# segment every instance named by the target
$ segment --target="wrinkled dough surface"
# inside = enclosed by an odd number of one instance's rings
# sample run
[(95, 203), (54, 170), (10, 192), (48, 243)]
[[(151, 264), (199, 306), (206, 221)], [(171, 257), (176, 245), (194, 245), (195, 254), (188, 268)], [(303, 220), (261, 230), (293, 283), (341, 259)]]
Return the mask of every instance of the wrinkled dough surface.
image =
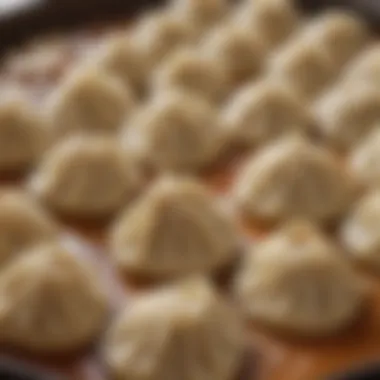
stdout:
[(377, 124), (373, 131), (369, 133), (367, 137), (362, 140), (360, 144), (351, 152), (348, 162), (350, 169), (355, 176), (361, 183), (362, 185), (370, 187), (378, 187), (380, 184), (380, 131)]
[(298, 221), (290, 223), (270, 236), (254, 248), (246, 260), (240, 273), (237, 278), (236, 289), (243, 306), (251, 318), (276, 330), (297, 335), (313, 337), (333, 334), (346, 327), (358, 317), (363, 303), (364, 289), (362, 282), (333, 245), (312, 226), (303, 221)]
[(355, 147), (380, 121), (380, 91), (374, 87), (364, 84), (357, 85), (347, 84), (332, 90), (318, 101), (315, 107), (315, 117), (321, 129), (321, 132), (327, 143), (334, 148), (344, 152)]
[(263, 68), (265, 57), (265, 53), (263, 44), (256, 35), (248, 33), (245, 29), (238, 26), (223, 25), (218, 27), (205, 37), (201, 47), (202, 51), (216, 62), (221, 65), (226, 73), (229, 84), (233, 88), (245, 81), (257, 77)]
[(221, 126), (217, 110), (206, 101), (188, 94), (180, 92), (174, 92), (166, 94), (162, 94), (142, 108), (134, 119), (126, 129), (124, 137), (125, 146), (128, 151), (134, 151), (136, 156), (143, 160), (150, 166), (163, 171), (191, 171), (200, 169), (212, 163), (221, 151), (225, 142), (225, 134)]
[(228, 9), (228, 2), (224, 0), (172, 0), (171, 5), (171, 11), (181, 20), (185, 20), (192, 25), (194, 32), (200, 35), (222, 20), (227, 13)]
[(302, 217), (319, 223), (328, 223), (334, 220), (347, 210), (354, 199), (356, 186), (350, 177), (328, 151), (307, 141), (298, 135), (291, 135), (264, 147), (246, 163), (237, 180), (235, 190), (235, 200), (242, 210), (251, 218), (259, 222), (270, 223), (277, 223), (293, 217)]
[(138, 170), (130, 157), (124, 153), (120, 145), (114, 139), (97, 136), (74, 136), (61, 142), (48, 153), (37, 171), (31, 179), (30, 186), (33, 192), (44, 202), (53, 209), (61, 213), (73, 216), (85, 217), (108, 216), (127, 204), (132, 200), (140, 186), (140, 176)]
[(193, 28), (189, 23), (176, 17), (170, 13), (159, 11), (154, 11), (139, 20), (133, 33), (134, 38), (136, 38), (136, 45), (138, 43), (145, 56), (150, 62), (152, 66), (157, 64), (177, 49), (192, 43), (195, 40)]
[(242, 354), (244, 350), (242, 338), (242, 324), (232, 307), (219, 297), (208, 283), (202, 279), (190, 279), (160, 290), (152, 292), (139, 298), (124, 310), (110, 329), (106, 338), (105, 354), (108, 365), (117, 380), (178, 380), (234, 380), (242, 364)]
[(37, 247), (27, 252), (4, 271), (0, 279), (0, 301), (1, 305), (0, 320), (0, 339), (6, 343), (33, 352), (61, 352), (78, 348), (95, 338), (100, 331), (107, 315), (107, 303), (96, 274), (85, 264), (81, 262), (69, 253), (62, 247), (55, 243)]
[(340, 235), (341, 241), (348, 252), (352, 255), (353, 259), (368, 265), (376, 269), (380, 269), (380, 194), (378, 190), (374, 190), (362, 198), (343, 222), (340, 231)]
[(285, 0), (254, 0), (243, 2), (238, 8), (235, 16), (233, 22), (237, 24), (248, 26), (254, 34), (260, 36), (268, 49), (272, 49), (278, 46), (287, 40), (292, 33), (297, 29), (299, 22), (299, 16), (297, 11), (291, 1)]
[(0, 170), (6, 171), (11, 170), (24, 170), (37, 163), (48, 146), (50, 142), (50, 131), (48, 123), (42, 115), (32, 109), (32, 104), (27, 101), (22, 95), (10, 93), (5, 93), (3, 98), (0, 103)]
[(228, 79), (222, 65), (203, 55), (193, 49), (181, 49), (174, 53), (158, 67), (153, 76), (153, 86), (155, 90), (177, 89), (191, 92), (198, 96), (202, 96), (213, 102), (219, 102), (223, 100), (228, 90)]
[(112, 228), (110, 241), (112, 257), (122, 270), (147, 276), (162, 277), (174, 277), (194, 272), (209, 272), (227, 264), (234, 259), (238, 246), (237, 235), (233, 225), (207, 192), (202, 186), (192, 180), (165, 177), (153, 186), (130, 210), (125, 212)]
[(334, 78), (335, 72), (334, 64), (325, 49), (322, 49), (301, 39), (297, 39), (288, 43), (274, 54), (269, 66), (270, 72), (278, 80), (282, 80), (297, 91), (302, 96), (309, 98), (313, 98), (318, 95), (331, 83)]
[(310, 38), (310, 43), (319, 45), (326, 50), (334, 63), (340, 68), (358, 54), (366, 45), (369, 39), (369, 33), (365, 24), (361, 19), (349, 13), (341, 12), (331, 12), (331, 11), (313, 19), (306, 27), (305, 34), (306, 38)]
[(11, 191), (4, 191), (0, 193), (0, 265), (3, 266), (13, 260), (27, 249), (46, 241), (50, 241), (54, 239), (58, 236), (58, 227), (55, 222), (32, 198), (21, 192)]
[(133, 110), (134, 106), (134, 100), (131, 91), (121, 84), (115, 78), (100, 70), (90, 70), (86, 67), (85, 72), (74, 73), (66, 79), (62, 86), (58, 89), (51, 99), (51, 111), (52, 124), (55, 134), (60, 136), (78, 132), (97, 133), (116, 133)]
[(227, 130), (234, 140), (249, 146), (259, 145), (278, 138), (290, 132), (297, 132), (311, 134), (314, 125), (312, 116), (307, 107), (293, 91), (283, 84), (266, 80), (259, 83), (250, 84), (238, 92), (232, 98), (223, 112), (223, 117)]

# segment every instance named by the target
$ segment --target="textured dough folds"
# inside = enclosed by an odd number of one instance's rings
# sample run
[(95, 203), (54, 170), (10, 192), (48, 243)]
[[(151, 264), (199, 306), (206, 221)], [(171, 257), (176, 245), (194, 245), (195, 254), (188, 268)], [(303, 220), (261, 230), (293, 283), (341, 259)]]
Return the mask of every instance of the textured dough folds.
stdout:
[(111, 253), (113, 258), (122, 270), (145, 276), (162, 277), (175, 277), (194, 272), (209, 272), (226, 265), (234, 259), (238, 248), (238, 238), (233, 224), (218, 206), (204, 187), (193, 180), (176, 177), (165, 177), (157, 182), (133, 207), (125, 212), (117, 222), (111, 232)]
[(28, 251), (11, 265), (5, 269), (0, 278), (0, 340), (8, 344), (33, 352), (42, 352), (46, 353), (67, 351), (77, 349), (93, 340), (103, 327), (107, 313), (107, 300), (96, 275), (86, 264), (81, 262), (62, 247), (55, 243), (40, 246)]
[(105, 355), (108, 365), (115, 379), (126, 380), (235, 380), (241, 367), (244, 350), (242, 323), (231, 306), (223, 300), (206, 280), (196, 278), (185, 280), (166, 288), (149, 293), (137, 299), (123, 311), (109, 331), (106, 342)]
[(237, 292), (243, 307), (251, 318), (276, 330), (296, 335), (317, 337), (335, 333), (354, 321), (362, 310), (365, 289), (362, 282), (334, 245), (311, 225), (302, 221), (290, 222), (290, 223), (255, 246), (253, 250), (244, 263), (241, 271), (237, 278), (236, 286)]
[(316, 222), (325, 223), (335, 222), (347, 209), (354, 199), (356, 187), (349, 175), (343, 170), (333, 156), (326, 150), (309, 142), (298, 135), (292, 135), (276, 141), (270, 145), (263, 148), (248, 161), (237, 180), (235, 191), (235, 199), (243, 211), (250, 217), (258, 222), (271, 223), (281, 222), (291, 217), (302, 217)]
[(59, 213), (75, 217), (108, 217), (130, 202), (134, 197), (140, 186), (140, 178), (139, 171), (132, 159), (124, 152), (116, 140), (99, 136), (81, 136), (72, 137), (62, 141), (48, 153), (38, 169), (31, 179), (30, 186), (33, 192), (47, 205)]
[(126, 150), (132, 151), (151, 167), (164, 171), (191, 171), (200, 169), (212, 163), (221, 151), (225, 142), (225, 133), (221, 126), (217, 110), (203, 99), (182, 92), (175, 91), (161, 94), (146, 106), (141, 108), (138, 114), (126, 129), (125, 138)]

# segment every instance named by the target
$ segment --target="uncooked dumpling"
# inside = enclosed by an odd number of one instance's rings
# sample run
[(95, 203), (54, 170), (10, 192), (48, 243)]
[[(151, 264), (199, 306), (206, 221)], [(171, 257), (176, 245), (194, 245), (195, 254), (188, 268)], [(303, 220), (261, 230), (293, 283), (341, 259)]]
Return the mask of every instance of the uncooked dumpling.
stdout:
[(375, 44), (367, 49), (366, 51), (361, 54), (354, 60), (353, 60), (345, 71), (343, 79), (349, 82), (353, 82), (362, 81), (366, 83), (375, 85), (376, 86), (380, 84), (380, 44)]
[(137, 116), (126, 129), (125, 138), (126, 150), (133, 151), (149, 166), (164, 171), (190, 171), (202, 168), (212, 163), (222, 148), (225, 141), (224, 136), (219, 120), (217, 110), (202, 98), (195, 97), (185, 93), (176, 91), (158, 95), (151, 103), (141, 109)]
[(192, 26), (194, 31), (199, 35), (200, 35), (216, 24), (221, 21), (226, 14), (229, 8), (228, 4), (228, 0), (172, 0), (170, 9), (178, 18), (184, 22), (189, 22)]
[(245, 87), (236, 94), (227, 105), (222, 115), (226, 126), (233, 139), (239, 143), (250, 146), (259, 145), (278, 138), (292, 131), (298, 131), (302, 133), (308, 134), (312, 132), (313, 122), (312, 116), (303, 101), (287, 86), (280, 82), (268, 80), (256, 82)]
[(367, 195), (356, 205), (343, 223), (340, 232), (340, 236), (342, 244), (352, 256), (353, 259), (375, 268), (376, 270), (380, 269), (380, 192), (376, 190)]
[(59, 136), (75, 132), (115, 133), (131, 113), (134, 107), (134, 100), (131, 92), (115, 78), (102, 71), (84, 67), (82, 70), (69, 76), (62, 86), (58, 88), (51, 100), (51, 114), (54, 131)]
[(209, 100), (215, 102), (219, 102), (224, 99), (228, 90), (228, 80), (227, 75), (223, 68), (222, 64), (202, 54), (197, 49), (184, 48), (174, 53), (158, 68), (154, 74), (153, 82), (156, 90), (176, 89), (193, 92), (194, 95), (203, 96)]
[(291, 0), (247, 0), (239, 6), (233, 21), (237, 24), (247, 26), (251, 31), (253, 33), (261, 38), (266, 46), (270, 48), (274, 48), (282, 43), (296, 30), (299, 23), (299, 16), (295, 6)]
[(55, 239), (58, 234), (58, 229), (54, 221), (34, 200), (23, 192), (11, 190), (3, 190), (0, 194), (0, 266), (2, 267), (6, 263), (12, 260), (26, 249), (45, 241), (49, 241)]
[(176, 277), (193, 272), (209, 272), (226, 265), (234, 259), (239, 247), (236, 232), (232, 222), (203, 186), (192, 180), (179, 177), (166, 177), (158, 181), (131, 209), (125, 211), (111, 231), (111, 253), (114, 260), (122, 270), (147, 277)]
[(104, 69), (117, 78), (120, 82), (133, 89), (136, 94), (140, 95), (145, 89), (148, 77), (151, 67), (151, 63), (147, 58), (138, 44), (137, 41), (130, 36), (122, 34), (120, 35), (111, 36), (94, 54), (90, 56), (91, 63), (97, 63)]
[(334, 221), (345, 212), (353, 200), (356, 189), (352, 180), (330, 152), (319, 146), (314, 145), (297, 135), (292, 135), (279, 140), (263, 148), (249, 159), (238, 178), (235, 190), (235, 199), (238, 205), (247, 216), (259, 222), (270, 223), (281, 222), (292, 217), (301, 217), (317, 222), (326, 223)]
[(349, 13), (340, 11), (330, 12), (316, 18), (307, 25), (305, 30), (303, 31), (311, 44), (319, 45), (322, 49), (326, 49), (329, 55), (338, 68), (342, 67), (346, 63), (363, 49), (368, 41), (369, 35), (365, 22), (358, 17)]
[(376, 87), (360, 83), (356, 85), (349, 84), (338, 87), (321, 98), (315, 106), (315, 116), (317, 121), (317, 125), (321, 128), (321, 133), (329, 144), (333, 147), (343, 152), (355, 147), (380, 121), (380, 92)]
[(132, 200), (139, 188), (140, 180), (136, 167), (130, 157), (126, 154), (115, 140), (97, 136), (84, 136), (80, 135), (69, 138), (61, 142), (48, 153), (36, 172), (32, 177), (30, 185), (33, 192), (47, 205), (59, 213), (66, 215), (78, 217), (104, 217), (112, 214)]
[(335, 71), (335, 65), (327, 51), (314, 44), (310, 44), (307, 40), (301, 38), (293, 40), (288, 43), (277, 52), (270, 63), (270, 73), (279, 80), (283, 80), (290, 86), (296, 90), (302, 96), (309, 98), (313, 98), (319, 94), (326, 86), (330, 84), (334, 77)]
[(194, 39), (194, 32), (189, 22), (177, 18), (173, 14), (161, 11), (155, 11), (139, 20), (136, 29), (133, 34), (134, 37), (144, 53), (147, 59), (153, 64), (157, 64), (175, 50), (183, 46), (191, 43)]
[(19, 91), (10, 90), (9, 93), (3, 91), (0, 102), (0, 171), (16, 171), (28, 169), (32, 166), (36, 164), (47, 147), (50, 141), (50, 129), (48, 124), (44, 117), (39, 112), (34, 109), (35, 105), (30, 102)]
[(333, 334), (353, 323), (360, 313), (362, 309), (365, 293), (365, 288), (361, 280), (335, 246), (311, 225), (301, 221), (290, 223), (255, 246), (250, 254), (243, 263), (241, 271), (237, 278), (236, 287), (241, 304), (251, 318), (277, 331), (289, 333), (300, 336), (317, 337)]
[(213, 59), (217, 64), (222, 66), (227, 75), (227, 78), (232, 88), (249, 79), (255, 78), (259, 74), (263, 67), (265, 56), (264, 47), (258, 37), (254, 34), (247, 33), (245, 29), (238, 26), (232, 26), (228, 24), (215, 28), (204, 40), (201, 48), (207, 56)]
[(100, 333), (108, 313), (107, 301), (95, 271), (91, 269), (89, 263), (82, 262), (57, 243), (36, 246), (4, 270), (0, 279), (0, 342), (29, 351), (40, 353), (64, 352), (77, 349), (91, 342)]
[(243, 364), (244, 346), (243, 325), (234, 308), (221, 298), (206, 280), (196, 278), (183, 280), (177, 284), (142, 295), (125, 308), (110, 329), (107, 336), (105, 348), (105, 358), (113, 378), (120, 380), (235, 380)]
[(355, 176), (364, 186), (375, 187), (380, 187), (380, 134), (379, 125), (376, 125), (375, 129), (362, 141), (352, 153), (349, 158), (349, 167)]

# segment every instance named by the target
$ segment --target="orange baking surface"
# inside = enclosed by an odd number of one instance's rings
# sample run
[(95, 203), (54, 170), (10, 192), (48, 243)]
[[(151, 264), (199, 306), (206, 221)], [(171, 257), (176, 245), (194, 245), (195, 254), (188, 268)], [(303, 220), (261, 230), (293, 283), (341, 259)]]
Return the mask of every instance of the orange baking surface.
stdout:
[[(249, 351), (239, 380), (309, 380), (322, 378), (326, 375), (380, 358), (380, 281), (370, 275), (364, 274), (372, 284), (372, 292), (367, 309), (360, 320), (348, 330), (332, 338), (327, 339), (298, 341), (285, 337), (280, 337), (261, 330), (256, 326), (247, 324), (247, 336), (249, 343)], [(11, 83), (18, 82), (34, 97), (37, 103), (41, 101), (58, 79), (79, 56), (103, 35), (103, 33), (81, 33), (68, 38), (53, 40), (52, 44), (61, 55), (56, 63), (39, 71), (38, 64), (29, 71), (14, 65), (5, 65), (0, 80)], [(70, 240), (75, 243), (75, 249), (97, 263), (103, 274), (105, 284), (109, 289), (110, 296), (115, 304), (125, 303), (137, 291), (141, 290), (127, 281), (122, 281), (108, 260), (105, 242), (106, 228), (92, 227), (66, 223), (64, 229)], [(31, 359), (27, 360), (62, 374), (71, 380), (109, 380), (102, 365), (99, 351), (100, 341), (93, 346), (67, 358)], [(225, 196), (228, 202), (228, 193), (235, 175), (244, 159), (244, 154), (238, 154), (225, 165), (221, 165), (207, 174), (201, 176), (206, 184), (215, 191), (216, 196)], [(265, 233), (241, 220), (242, 235), (251, 239), (253, 243), (262, 237)], [(24, 50), (25, 58), (29, 54)]]

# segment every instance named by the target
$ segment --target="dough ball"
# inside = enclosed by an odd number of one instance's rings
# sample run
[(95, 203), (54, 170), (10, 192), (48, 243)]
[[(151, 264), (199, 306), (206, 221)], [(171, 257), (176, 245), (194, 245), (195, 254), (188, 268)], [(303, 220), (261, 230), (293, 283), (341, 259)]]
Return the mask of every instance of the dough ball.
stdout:
[(176, 277), (194, 272), (209, 272), (226, 265), (234, 259), (239, 246), (235, 228), (232, 222), (204, 187), (193, 180), (180, 177), (164, 177), (155, 184), (131, 209), (126, 211), (115, 224), (111, 232), (110, 240), (112, 257), (122, 270), (147, 277), (163, 278)]
[(342, 225), (340, 231), (340, 236), (342, 244), (352, 256), (354, 260), (360, 262), (378, 270), (380, 269), (380, 194), (379, 190), (374, 190), (367, 195), (362, 199), (355, 206)]
[(0, 340), (7, 344), (32, 352), (41, 353), (64, 352), (77, 349), (95, 339), (100, 332), (107, 316), (107, 305), (106, 298), (95, 272), (90, 268), (88, 263), (84, 263), (56, 243), (36, 247), (28, 251), (5, 270), (0, 278), (0, 301), (1, 305), (0, 322)]
[(315, 222), (328, 223), (334, 221), (345, 212), (353, 200), (357, 188), (347, 173), (341, 168), (340, 164), (330, 152), (319, 146), (314, 145), (297, 135), (291, 135), (276, 141), (260, 150), (249, 159), (238, 177), (235, 190), (235, 199), (238, 205), (247, 216), (259, 222), (270, 223), (282, 222), (293, 217), (301, 217)]
[(140, 19), (133, 34), (137, 44), (141, 47), (145, 55), (153, 65), (158, 63), (179, 48), (189, 44), (194, 41), (194, 32), (192, 27), (189, 23), (174, 16), (173, 14), (161, 11), (153, 12)]
[(380, 120), (380, 92), (377, 88), (363, 84), (359, 85), (343, 85), (331, 91), (320, 99), (315, 106), (315, 116), (317, 121), (317, 125), (321, 128), (321, 133), (328, 143), (334, 148), (340, 151), (344, 152), (356, 146), (374, 127)]
[(233, 19), (236, 24), (246, 26), (251, 29), (252, 33), (260, 37), (265, 45), (270, 49), (278, 46), (285, 41), (297, 28), (299, 24), (299, 15), (292, 1), (286, 0), (249, 0), (244, 2), (238, 7)]
[(23, 171), (35, 165), (41, 157), (50, 142), (51, 133), (49, 125), (45, 117), (35, 109), (35, 105), (28, 101), (25, 96), (18, 91), (13, 89), (3, 93), (0, 102), (0, 171)]
[(313, 98), (319, 94), (328, 85), (333, 81), (335, 74), (335, 66), (326, 49), (322, 49), (316, 45), (309, 43), (306, 39), (299, 38), (291, 41), (275, 53), (269, 65), (270, 74), (279, 80), (284, 80), (286, 84), (295, 89), (302, 97)]
[(220, 65), (226, 73), (229, 82), (232, 88), (247, 80), (254, 78), (259, 74), (263, 68), (265, 57), (264, 47), (256, 35), (249, 33), (243, 28), (236, 26), (227, 25), (216, 27), (204, 40), (201, 48), (204, 52), (207, 55)]
[(232, 138), (239, 143), (250, 146), (255, 146), (266, 143), (293, 131), (308, 134), (312, 131), (314, 124), (312, 116), (305, 104), (292, 89), (280, 82), (267, 80), (258, 81), (243, 88), (233, 96), (222, 113), (225, 125)]
[(25, 250), (46, 241), (54, 240), (58, 234), (58, 228), (55, 222), (47, 212), (27, 194), (23, 192), (14, 190), (2, 190), (0, 193), (0, 267), (2, 267)]
[(349, 157), (349, 166), (352, 172), (355, 176), (364, 186), (375, 187), (379, 187), (380, 185), (380, 131), (377, 124), (375, 129), (370, 133), (368, 135), (353, 151)]
[(211, 27), (223, 20), (224, 16), (227, 14), (229, 9), (228, 0), (171, 0), (171, 10), (182, 22), (189, 22), (192, 26), (194, 31), (199, 35), (205, 32)]
[(132, 93), (115, 78), (100, 70), (93, 70), (85, 67), (80, 72), (74, 73), (68, 77), (64, 83), (59, 87), (51, 99), (51, 114), (52, 122), (55, 133), (59, 136), (75, 132), (113, 133), (117, 132), (127, 117), (132, 113), (135, 104)]
[(69, 138), (61, 142), (48, 153), (35, 174), (31, 178), (30, 186), (33, 192), (47, 205), (59, 213), (70, 216), (84, 218), (103, 217), (110, 216), (132, 200), (139, 188), (140, 180), (138, 171), (136, 166), (115, 140), (98, 136), (86, 136), (80, 135)]
[(122, 83), (129, 88), (132, 88), (136, 95), (140, 95), (145, 91), (152, 63), (147, 58), (143, 52), (141, 46), (138, 45), (136, 40), (127, 35), (122, 34), (120, 35), (114, 35), (108, 38), (103, 44), (90, 59), (108, 72), (113, 75)]
[(225, 140), (217, 110), (202, 98), (195, 97), (185, 93), (175, 91), (161, 94), (149, 104), (142, 108), (137, 116), (126, 130), (125, 139), (126, 149), (130, 151), (134, 150), (136, 155), (146, 162), (150, 167), (164, 171), (191, 171), (200, 169), (212, 163), (216, 159), (222, 148)]
[(202, 96), (213, 102), (219, 102), (223, 100), (227, 94), (228, 88), (228, 80), (227, 75), (221, 64), (202, 54), (197, 49), (181, 49), (169, 57), (154, 73), (153, 83), (156, 90), (178, 89), (191, 92), (195, 95)]
[(340, 68), (361, 51), (369, 40), (369, 34), (365, 22), (358, 17), (347, 12), (339, 11), (330, 11), (316, 18), (308, 24), (304, 32), (309, 39), (310, 44), (319, 45), (322, 49), (326, 49), (333, 62)]
[(177, 379), (186, 380), (235, 380), (243, 363), (244, 343), (242, 322), (234, 310), (212, 287), (205, 279), (191, 278), (141, 296), (125, 308), (108, 331), (105, 347), (106, 361), (113, 376), (119, 380), (173, 380)]
[(350, 82), (362, 82), (376, 86), (380, 84), (380, 44), (374, 44), (367, 49), (361, 54), (357, 56), (357, 58), (352, 61), (345, 71), (343, 76), (343, 80)]
[(290, 223), (255, 246), (244, 262), (236, 283), (237, 292), (243, 307), (251, 318), (278, 331), (306, 337), (319, 337), (333, 334), (347, 327), (359, 316), (364, 303), (365, 289), (361, 280), (340, 254), (335, 246), (310, 224), (300, 221)]

